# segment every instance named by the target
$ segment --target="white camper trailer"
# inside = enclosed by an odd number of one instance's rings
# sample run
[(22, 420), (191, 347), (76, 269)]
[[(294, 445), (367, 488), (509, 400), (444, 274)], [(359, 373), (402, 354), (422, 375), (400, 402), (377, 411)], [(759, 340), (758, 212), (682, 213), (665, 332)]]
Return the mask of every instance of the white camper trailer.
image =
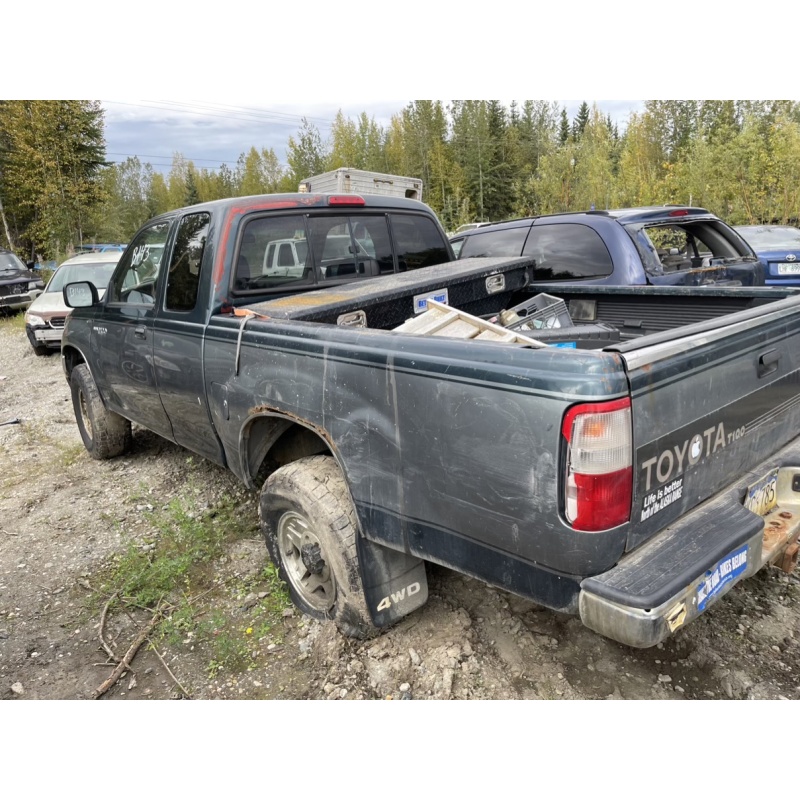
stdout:
[(396, 197), (403, 197), (422, 201), (422, 185), (421, 179), (355, 169), (341, 168), (308, 178), (301, 182), (299, 188), (299, 192), (386, 195)]

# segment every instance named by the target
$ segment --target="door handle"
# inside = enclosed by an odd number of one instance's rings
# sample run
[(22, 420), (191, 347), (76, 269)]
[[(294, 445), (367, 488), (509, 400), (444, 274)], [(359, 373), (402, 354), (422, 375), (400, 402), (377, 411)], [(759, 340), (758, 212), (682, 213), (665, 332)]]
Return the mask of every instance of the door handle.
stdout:
[(134, 330), (134, 334), (136, 338), (146, 339), (146, 328), (143, 326), (137, 326)]
[(775, 350), (771, 350), (760, 355), (758, 359), (757, 374), (759, 378), (766, 376), (776, 371), (779, 364), (780, 354)]

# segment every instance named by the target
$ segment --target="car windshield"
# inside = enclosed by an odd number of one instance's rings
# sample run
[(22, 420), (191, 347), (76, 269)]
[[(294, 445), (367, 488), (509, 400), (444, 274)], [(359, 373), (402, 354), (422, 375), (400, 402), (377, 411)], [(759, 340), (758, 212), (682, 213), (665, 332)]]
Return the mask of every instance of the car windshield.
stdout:
[(106, 289), (117, 262), (112, 261), (107, 263), (100, 263), (63, 265), (55, 272), (46, 288), (46, 292), (60, 292), (67, 283), (86, 281), (93, 283), (98, 290)]
[(737, 232), (755, 249), (761, 248), (766, 249), (800, 249), (800, 229), (792, 227), (743, 226), (736, 228)]
[(0, 272), (13, 272), (22, 271), (26, 269), (25, 265), (14, 253), (8, 252), (0, 253)]

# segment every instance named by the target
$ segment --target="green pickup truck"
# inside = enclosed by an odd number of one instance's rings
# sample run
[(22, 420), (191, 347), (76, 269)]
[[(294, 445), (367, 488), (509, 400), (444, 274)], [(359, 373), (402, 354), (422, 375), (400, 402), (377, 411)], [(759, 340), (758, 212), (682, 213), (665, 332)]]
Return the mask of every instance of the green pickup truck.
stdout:
[[(426, 562), (445, 565), (562, 612), (579, 615), (587, 627), (636, 648), (653, 646), (713, 606), (732, 586), (768, 565), (795, 568), (800, 519), (800, 294), (768, 287), (560, 286), (534, 283), (536, 262), (529, 258), (468, 258), (454, 261), (442, 228), (426, 205), (399, 198), (301, 194), (230, 199), (177, 210), (145, 224), (124, 253), (103, 300), (87, 281), (64, 287), (70, 307), (61, 355), (83, 441), (94, 458), (118, 457), (130, 446), (132, 421), (232, 470), (247, 486), (260, 492), (260, 518), (268, 549), (299, 608), (313, 617), (333, 619), (347, 635), (369, 637), (427, 601)], [(278, 239), (307, 242), (302, 274), (270, 275), (268, 249)], [(349, 238), (349, 249), (326, 256), (327, 237)], [(410, 324), (438, 308), (448, 324)], [(558, 310), (534, 303), (544, 294)], [(158, 265), (146, 264), (160, 246)], [(131, 287), (131, 274), (148, 276)]]

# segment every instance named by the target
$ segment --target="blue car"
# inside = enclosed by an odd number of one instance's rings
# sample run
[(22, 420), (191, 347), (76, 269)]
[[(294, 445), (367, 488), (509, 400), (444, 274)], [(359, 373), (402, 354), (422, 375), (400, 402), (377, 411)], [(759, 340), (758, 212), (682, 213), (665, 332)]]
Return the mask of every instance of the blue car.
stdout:
[(764, 265), (766, 270), (766, 285), (800, 285), (800, 228), (789, 226), (757, 225), (755, 226), (735, 226), (735, 230), (748, 242)]

